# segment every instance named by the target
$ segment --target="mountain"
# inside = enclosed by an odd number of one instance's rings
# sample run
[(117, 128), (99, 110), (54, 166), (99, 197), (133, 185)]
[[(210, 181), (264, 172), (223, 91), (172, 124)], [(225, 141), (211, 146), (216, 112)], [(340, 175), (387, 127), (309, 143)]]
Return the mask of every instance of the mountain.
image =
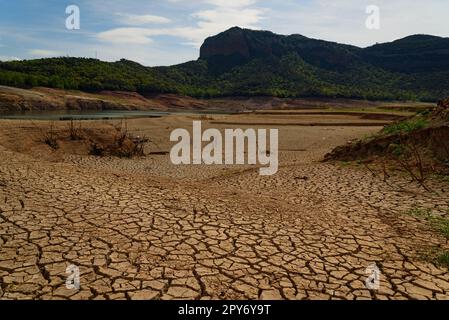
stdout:
[(388, 43), (380, 44), (365, 48), (308, 38), (301, 35), (280, 35), (267, 31), (256, 31), (235, 27), (207, 39), (201, 47), (199, 59), (171, 67), (157, 67), (151, 68), (126, 60), (110, 63), (92, 59), (72, 58), (59, 58), (9, 62), (0, 63), (0, 84), (21, 87), (45, 86), (54, 88), (77, 89), (92, 92), (107, 90), (135, 91), (145, 95), (156, 93), (176, 93), (197, 97), (236, 96), (319, 97), (340, 97), (379, 100), (438, 100), (449, 95), (449, 38), (421, 35), (416, 35)]
[(430, 72), (449, 71), (449, 38), (443, 38), (426, 35), (414, 35), (390, 43), (378, 44), (363, 50), (362, 56), (369, 62), (388, 71), (407, 73)]
[(208, 61), (212, 69), (224, 64), (230, 67), (247, 63), (254, 59), (280, 59), (284, 56), (291, 54), (295, 54), (299, 56), (307, 63), (317, 67), (333, 70), (345, 70), (355, 63), (358, 58), (357, 53), (361, 50), (357, 47), (329, 42), (310, 39), (300, 35), (283, 36), (267, 31), (256, 31), (241, 29), (236, 27), (216, 36), (206, 39), (200, 50), (200, 59)]

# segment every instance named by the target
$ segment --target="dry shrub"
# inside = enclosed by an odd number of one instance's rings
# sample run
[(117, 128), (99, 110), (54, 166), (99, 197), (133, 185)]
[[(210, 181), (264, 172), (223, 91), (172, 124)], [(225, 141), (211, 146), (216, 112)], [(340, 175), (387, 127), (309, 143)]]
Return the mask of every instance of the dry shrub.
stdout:
[[(391, 160), (396, 163), (396, 167), (409, 175), (412, 181), (416, 182), (421, 186), (428, 191), (430, 191), (426, 184), (429, 177), (429, 173), (435, 171), (431, 161), (427, 160), (432, 158), (432, 156), (427, 148), (417, 144), (416, 141), (400, 134), (398, 144), (391, 144), (389, 147), (390, 151), (387, 156), (387, 159)], [(384, 172), (387, 172), (385, 163), (383, 167)]]
[(44, 143), (51, 147), (51, 148), (55, 150), (59, 148), (59, 145), (57, 139), (57, 135), (54, 129), (54, 124), (52, 121), (48, 130), (43, 131), (43, 139)]
[(68, 127), (69, 135), (70, 140), (74, 141), (81, 140), (83, 139), (81, 123), (81, 121), (79, 121), (77, 127), (75, 124), (73, 119), (71, 119)]
[(129, 158), (145, 156), (145, 147), (149, 140), (148, 138), (136, 136), (129, 132), (126, 121), (121, 121), (119, 125), (115, 126), (112, 130), (108, 128), (81, 128), (81, 122), (77, 123), (72, 119), (65, 129), (56, 131), (53, 121), (48, 128), (39, 128), (42, 136), (42, 142), (48, 145), (54, 150), (60, 149), (64, 151), (83, 150), (83, 145), (88, 154), (96, 156), (111, 156), (125, 158)]
[(92, 141), (90, 148), (90, 154), (97, 156), (112, 156), (124, 158), (130, 158), (142, 156), (146, 156), (144, 151), (146, 143), (149, 143), (149, 139), (145, 137), (141, 137), (132, 135), (128, 130), (127, 123), (122, 121), (121, 121), (119, 125), (115, 127), (115, 132), (113, 135), (111, 140), (99, 142), (100, 141)]

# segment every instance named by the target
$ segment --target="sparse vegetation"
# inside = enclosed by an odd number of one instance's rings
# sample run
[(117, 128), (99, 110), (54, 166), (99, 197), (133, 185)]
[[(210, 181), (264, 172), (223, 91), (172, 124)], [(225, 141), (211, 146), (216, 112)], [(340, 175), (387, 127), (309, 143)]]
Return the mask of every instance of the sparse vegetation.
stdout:
[(350, 166), (350, 162), (348, 161), (341, 161), (340, 160), (339, 165), (343, 168)]
[(84, 149), (82, 148), (87, 145), (88, 153), (95, 156), (109, 156), (125, 158), (129, 158), (145, 156), (145, 147), (150, 141), (145, 137), (135, 136), (129, 132), (126, 121), (122, 121), (112, 129), (96, 129), (82, 128), (81, 121), (77, 125), (73, 119), (64, 129), (60, 128), (58, 132), (55, 130), (55, 126), (52, 121), (47, 129), (38, 128), (42, 133), (42, 141), (54, 150), (59, 149), (63, 144), (66, 148), (69, 143), (76, 141), (84, 142), (80, 144), (74, 144), (68, 149), (78, 146), (78, 150)]
[(44, 131), (43, 136), (44, 143), (48, 145), (50, 147), (55, 150), (59, 148), (59, 145), (57, 139), (57, 135), (54, 129), (54, 124), (52, 121), (48, 130)]
[[(442, 235), (449, 240), (449, 219), (444, 217), (433, 214), (432, 210), (428, 208), (422, 208), (416, 205), (405, 213), (416, 218), (424, 221), (433, 229)], [(449, 252), (441, 249), (442, 248), (435, 248), (423, 254), (422, 258), (427, 261), (431, 262), (438, 266), (449, 268)]]
[(449, 252), (445, 251), (445, 252), (440, 253), (436, 260), (437, 265), (443, 266), (447, 268), (449, 268)]
[(421, 208), (416, 206), (412, 208), (406, 213), (409, 215), (425, 221), (435, 230), (444, 236), (449, 239), (449, 219), (439, 216), (433, 214), (431, 209), (425, 208)]
[(420, 259), (434, 264), (439, 267), (448, 268), (449, 270), (449, 252), (438, 247), (434, 247), (432, 248), (426, 252), (422, 252), (420, 255)]
[(382, 172), (384, 182), (396, 174), (404, 173), (426, 190), (430, 192), (429, 179), (438, 176), (440, 180), (448, 180), (449, 168), (449, 124), (445, 118), (449, 111), (449, 99), (438, 102), (438, 107), (424, 115), (420, 114), (412, 118), (387, 126), (378, 134), (337, 148), (326, 156), (326, 160), (349, 161), (361, 161), (374, 176), (381, 176)]
[[(412, 180), (416, 182), (421, 186), (428, 191), (430, 191), (426, 185), (426, 181), (428, 180), (430, 170), (428, 170), (428, 166), (425, 162), (426, 157), (426, 149), (418, 146), (414, 140), (403, 138), (401, 135), (399, 138), (399, 143), (390, 145), (393, 149), (390, 154), (390, 157), (397, 163), (398, 167), (408, 174)], [(385, 162), (383, 167), (385, 172), (386, 167)]]
[(144, 150), (147, 143), (149, 143), (149, 139), (145, 137), (141, 137), (132, 135), (128, 130), (127, 122), (122, 120), (117, 126), (114, 126), (115, 130), (111, 140), (102, 142), (102, 144), (98, 142), (92, 142), (90, 148), (90, 154), (96, 156), (112, 156), (124, 158), (131, 158), (135, 157), (144, 156), (145, 154)]
[(417, 117), (406, 121), (399, 122), (386, 127), (383, 131), (386, 134), (398, 134), (409, 133), (418, 130), (426, 128), (429, 124), (427, 120), (421, 117)]
[(78, 126), (76, 126), (73, 119), (71, 119), (69, 125), (69, 136), (70, 140), (74, 141), (78, 140), (82, 140), (82, 134), (81, 121), (78, 122)]
[(444, 182), (449, 183), (449, 175), (443, 174), (434, 174), (433, 177), (440, 181)]
[[(356, 160), (367, 168), (373, 176), (381, 177), (384, 182), (387, 182), (396, 173), (405, 173), (412, 181), (417, 183), (428, 192), (432, 192), (427, 184), (429, 178), (435, 170), (431, 161), (428, 161), (428, 150), (417, 145), (415, 141), (400, 136), (395, 143), (390, 143), (386, 152), (381, 156), (376, 158), (371, 161)], [(370, 162), (374, 163), (372, 167), (368, 164)]]

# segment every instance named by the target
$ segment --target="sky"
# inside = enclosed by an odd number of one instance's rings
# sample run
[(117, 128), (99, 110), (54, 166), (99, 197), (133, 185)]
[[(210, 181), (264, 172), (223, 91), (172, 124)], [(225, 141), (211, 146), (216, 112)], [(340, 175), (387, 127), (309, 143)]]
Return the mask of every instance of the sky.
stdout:
[[(149, 66), (171, 65), (198, 59), (199, 49), (205, 38), (212, 36), (235, 26), (259, 30), (268, 30), (281, 34), (300, 34), (309, 37), (366, 47), (378, 43), (391, 41), (413, 34), (428, 34), (449, 37), (449, 0), (247, 0), (42, 0), (0, 0), (0, 60), (29, 59), (60, 56), (90, 57), (108, 61), (115, 61), (125, 58)], [(71, 12), (66, 13), (66, 7), (76, 5), (79, 9), (79, 29), (72, 30), (67, 28), (66, 21), (73, 22)], [(377, 28), (367, 28), (367, 20), (372, 21), (373, 16), (378, 21)], [(372, 5), (379, 11), (372, 11)]]

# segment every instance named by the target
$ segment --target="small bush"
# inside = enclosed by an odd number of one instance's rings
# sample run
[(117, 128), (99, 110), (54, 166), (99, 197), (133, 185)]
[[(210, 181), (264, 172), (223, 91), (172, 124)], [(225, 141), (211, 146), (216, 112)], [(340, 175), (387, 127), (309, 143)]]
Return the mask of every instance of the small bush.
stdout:
[(429, 124), (427, 120), (423, 119), (424, 118), (417, 117), (417, 118), (406, 121), (401, 122), (390, 125), (385, 128), (384, 128), (383, 132), (389, 135), (392, 134), (409, 133), (418, 130), (426, 128)]
[(438, 247), (432, 247), (425, 251), (420, 253), (420, 259), (424, 260), (424, 261), (432, 263), (439, 267), (449, 268), (449, 252), (442, 249)]
[(436, 262), (438, 265), (443, 266), (447, 268), (449, 268), (449, 252), (443, 252), (437, 257)]
[(415, 141), (408, 139), (401, 134), (396, 143), (390, 144), (389, 148), (390, 156), (389, 155), (390, 160), (394, 161), (398, 167), (409, 175), (412, 180), (417, 182), (421, 186), (428, 191), (430, 191), (426, 184), (429, 176), (429, 166), (426, 160), (429, 157), (428, 150), (415, 143)]
[(449, 239), (449, 220), (446, 218), (438, 216), (432, 214), (432, 210), (430, 209), (425, 209), (417, 207), (413, 207), (415, 208), (410, 209), (408, 213), (410, 215), (417, 218), (422, 219), (429, 223), (432, 228), (437, 231), (445, 237)]
[(127, 125), (122, 121), (119, 126), (115, 126), (115, 131), (113, 135), (111, 140), (99, 142), (97, 141), (92, 141), (90, 148), (90, 154), (96, 156), (111, 156), (123, 158), (130, 158), (142, 156), (146, 156), (144, 151), (145, 145), (150, 141), (145, 137), (134, 136), (128, 132)]
[(69, 130), (69, 136), (70, 140), (74, 141), (83, 139), (82, 134), (81, 126), (81, 122), (79, 122), (78, 126), (75, 126), (74, 120), (72, 119), (71, 118), (70, 122), (68, 130)]
[(59, 145), (57, 141), (57, 137), (56, 133), (54, 129), (54, 125), (55, 124), (51, 123), (50, 128), (46, 131), (43, 133), (43, 137), (44, 143), (51, 147), (51, 148), (55, 150), (59, 148)]

